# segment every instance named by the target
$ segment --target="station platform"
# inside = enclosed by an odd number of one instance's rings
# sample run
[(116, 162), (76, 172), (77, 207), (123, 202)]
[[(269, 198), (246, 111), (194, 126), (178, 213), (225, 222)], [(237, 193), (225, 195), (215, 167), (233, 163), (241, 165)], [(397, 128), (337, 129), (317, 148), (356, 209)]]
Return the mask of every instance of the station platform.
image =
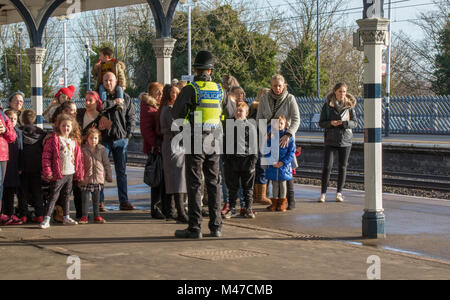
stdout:
[(102, 215), (107, 221), (106, 225), (90, 224), (70, 227), (54, 224), (47, 230), (40, 230), (37, 225), (3, 226), (0, 235), (0, 263), (5, 271), (0, 274), (0, 279), (66, 279), (67, 257), (76, 255), (81, 260), (81, 279), (118, 279), (229, 280), (368, 279), (367, 271), (372, 264), (368, 259), (375, 254), (381, 261), (380, 279), (450, 279), (450, 201), (384, 194), (387, 235), (385, 239), (369, 240), (361, 239), (361, 221), (364, 205), (364, 192), (349, 190), (344, 190), (345, 202), (337, 204), (334, 200), (334, 190), (330, 189), (326, 203), (316, 203), (319, 187), (302, 185), (295, 185), (296, 209), (285, 213), (265, 211), (265, 206), (255, 205), (256, 219), (233, 218), (223, 221), (223, 238), (210, 238), (206, 217), (203, 224), (203, 240), (175, 239), (174, 230), (183, 229), (187, 226), (171, 221), (150, 219), (149, 187), (142, 183), (143, 168), (128, 167), (129, 198), (139, 210), (133, 211), (118, 211), (117, 190), (113, 183), (105, 187), (107, 212)]

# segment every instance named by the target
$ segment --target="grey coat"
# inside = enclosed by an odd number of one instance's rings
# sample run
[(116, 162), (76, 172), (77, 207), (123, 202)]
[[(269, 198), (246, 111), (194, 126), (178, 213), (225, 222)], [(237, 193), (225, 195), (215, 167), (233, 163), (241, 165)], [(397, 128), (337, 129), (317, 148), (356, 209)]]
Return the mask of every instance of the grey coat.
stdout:
[(171, 112), (172, 107), (166, 106), (161, 109), (160, 120), (161, 132), (163, 135), (163, 139), (161, 153), (162, 153), (164, 176), (166, 192), (168, 194), (183, 193), (187, 193), (185, 170), (184, 149), (178, 146), (176, 153), (173, 152), (171, 148), (171, 141), (175, 134), (171, 131), (171, 127), (173, 120)]
[(270, 92), (263, 95), (259, 103), (256, 120), (267, 119), (267, 125), (270, 125), (270, 120), (275, 119), (283, 115), (286, 119), (286, 129), (289, 134), (295, 138), (296, 133), (300, 124), (300, 115), (297, 102), (294, 96), (290, 94), (288, 94), (282, 99), (278, 109), (276, 112), (273, 112), (271, 107), (274, 107), (273, 102), (274, 101), (270, 95)]

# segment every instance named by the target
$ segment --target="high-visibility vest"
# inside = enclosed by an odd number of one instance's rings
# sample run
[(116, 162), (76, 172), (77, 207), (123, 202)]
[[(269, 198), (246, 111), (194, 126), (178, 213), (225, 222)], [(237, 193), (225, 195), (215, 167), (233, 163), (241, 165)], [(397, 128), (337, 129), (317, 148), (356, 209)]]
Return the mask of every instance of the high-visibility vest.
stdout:
[(217, 83), (210, 81), (198, 81), (189, 83), (194, 89), (196, 94), (197, 104), (196, 109), (194, 113), (194, 126), (199, 126), (201, 125), (203, 129), (208, 129), (217, 128), (221, 122), (222, 110), (221, 105), (224, 97), (224, 93), (221, 85)]

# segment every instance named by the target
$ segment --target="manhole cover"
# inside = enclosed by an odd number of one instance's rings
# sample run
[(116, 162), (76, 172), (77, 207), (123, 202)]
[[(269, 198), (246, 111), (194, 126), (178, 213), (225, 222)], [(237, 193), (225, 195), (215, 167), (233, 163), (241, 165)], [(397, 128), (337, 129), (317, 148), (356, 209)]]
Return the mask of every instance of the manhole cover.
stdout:
[(256, 251), (238, 249), (234, 250), (230, 249), (202, 249), (200, 250), (194, 250), (181, 253), (179, 254), (182, 256), (200, 259), (203, 260), (214, 261), (238, 259), (243, 258), (268, 256), (270, 254)]

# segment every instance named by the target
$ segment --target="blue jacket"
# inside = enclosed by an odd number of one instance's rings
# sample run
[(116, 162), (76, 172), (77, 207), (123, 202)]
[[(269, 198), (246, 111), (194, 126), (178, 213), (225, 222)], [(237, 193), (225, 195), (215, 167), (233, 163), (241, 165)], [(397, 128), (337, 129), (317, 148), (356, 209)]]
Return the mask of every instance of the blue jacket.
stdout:
[[(296, 148), (294, 138), (290, 137), (288, 145), (286, 148), (279, 148), (279, 157), (278, 161), (282, 161), (284, 165), (280, 168), (276, 168), (272, 166), (268, 166), (266, 173), (266, 177), (268, 180), (279, 181), (287, 181), (292, 180), (293, 175), (292, 166), (292, 161), (295, 156), (295, 150)], [(280, 139), (286, 132), (286, 130), (282, 130), (279, 135)], [(267, 143), (268, 147), (272, 146), (271, 145), (271, 139), (269, 139)], [(270, 125), (268, 130), (270, 134)], [(269, 154), (265, 156), (269, 156)]]

